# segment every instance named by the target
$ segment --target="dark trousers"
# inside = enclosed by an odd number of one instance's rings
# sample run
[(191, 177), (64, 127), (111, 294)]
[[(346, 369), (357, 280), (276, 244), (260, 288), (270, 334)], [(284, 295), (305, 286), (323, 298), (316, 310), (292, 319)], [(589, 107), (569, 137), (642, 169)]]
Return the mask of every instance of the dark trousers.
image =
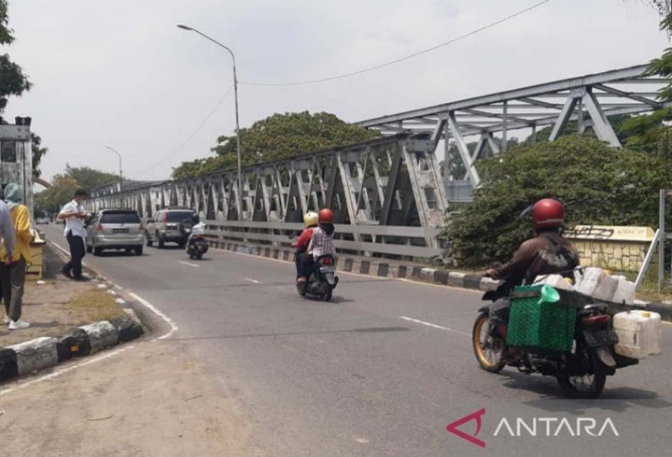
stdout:
[(22, 313), (22, 302), (24, 293), (24, 289), (26, 277), (26, 260), (22, 257), (17, 261), (8, 265), (4, 263), (0, 264), (0, 277), (2, 292), (2, 297), (4, 302), (6, 314), (12, 321), (18, 321)]
[(305, 275), (302, 273), (304, 272), (303, 263), (303, 256), (305, 253), (305, 251), (296, 251), (294, 260), (295, 260), (297, 279)]
[(70, 248), (71, 260), (64, 266), (63, 271), (72, 275), (76, 279), (82, 279), (82, 260), (86, 253), (85, 243), (83, 238), (78, 236), (74, 236), (71, 231), (67, 234), (67, 238)]

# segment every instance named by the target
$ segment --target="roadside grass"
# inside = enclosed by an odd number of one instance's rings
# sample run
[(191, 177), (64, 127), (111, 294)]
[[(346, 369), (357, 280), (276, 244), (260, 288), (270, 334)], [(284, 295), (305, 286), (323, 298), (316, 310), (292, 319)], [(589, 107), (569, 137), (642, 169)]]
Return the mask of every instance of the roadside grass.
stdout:
[(87, 322), (96, 322), (124, 316), (125, 313), (115, 302), (114, 296), (106, 292), (108, 291), (92, 287), (92, 288), (82, 291), (74, 295), (68, 302), (60, 305), (66, 312), (79, 318)]

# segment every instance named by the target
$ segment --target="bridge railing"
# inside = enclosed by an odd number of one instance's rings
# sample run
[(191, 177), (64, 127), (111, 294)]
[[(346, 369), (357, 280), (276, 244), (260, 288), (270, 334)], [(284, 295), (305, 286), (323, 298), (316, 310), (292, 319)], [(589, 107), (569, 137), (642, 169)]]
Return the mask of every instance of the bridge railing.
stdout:
[[(353, 254), (379, 257), (416, 258), (429, 258), (440, 257), (443, 253), (442, 248), (427, 246), (425, 242), (427, 238), (436, 239), (441, 232), (440, 228), (432, 228), (397, 226), (355, 225), (336, 224), (334, 244), (339, 252)], [(207, 227), (206, 235), (217, 247), (230, 243), (283, 246), (289, 246), (304, 227), (302, 223), (233, 221), (216, 221), (210, 220), (205, 222)]]

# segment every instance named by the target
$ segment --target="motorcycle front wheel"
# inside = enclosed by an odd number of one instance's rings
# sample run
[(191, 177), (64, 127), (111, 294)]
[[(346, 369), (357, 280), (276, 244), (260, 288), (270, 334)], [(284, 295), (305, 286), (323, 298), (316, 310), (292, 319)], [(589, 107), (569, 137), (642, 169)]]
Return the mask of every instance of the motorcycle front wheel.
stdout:
[(594, 399), (600, 396), (605, 386), (607, 374), (607, 369), (592, 350), (583, 349), (582, 356), (588, 368), (584, 374), (578, 375), (572, 375), (564, 373), (557, 376), (558, 382), (563, 392), (567, 397), (577, 399)]
[(479, 315), (474, 324), (472, 334), (472, 342), (475, 355), (480, 366), (485, 370), (491, 373), (497, 373), (503, 369), (506, 364), (504, 357), (506, 349), (505, 343), (501, 338), (497, 338), (492, 335), (492, 328), (489, 314), (484, 312)]

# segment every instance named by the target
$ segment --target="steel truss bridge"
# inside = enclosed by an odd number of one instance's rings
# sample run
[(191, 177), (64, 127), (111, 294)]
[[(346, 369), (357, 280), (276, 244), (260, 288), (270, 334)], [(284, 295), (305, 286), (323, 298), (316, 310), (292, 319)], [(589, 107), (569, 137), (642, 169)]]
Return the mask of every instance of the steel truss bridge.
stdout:
[[(633, 115), (670, 107), (669, 103), (661, 103), (656, 99), (658, 90), (669, 82), (665, 79), (643, 76), (648, 65), (640, 65), (631, 67), (531, 86), (376, 118), (355, 123), (363, 127), (377, 129), (385, 133), (394, 133), (402, 131), (429, 132), (435, 145), (444, 138), (446, 149), (452, 141), (457, 147), (467, 172), (465, 177), (478, 187), (480, 180), (474, 164), (488, 149), (495, 155), (501, 152), (498, 143), (493, 140), (498, 135), (505, 151), (508, 138), (512, 132), (531, 134), (534, 140), (538, 129), (553, 125), (550, 141), (557, 139), (563, 132), (569, 121), (577, 121), (580, 134), (591, 128), (598, 138), (615, 147), (622, 146), (607, 118), (619, 115)], [(467, 148), (465, 139), (469, 137), (478, 138), (476, 149), (471, 151)]]
[[(442, 141), (446, 151), (454, 143), (467, 170), (464, 178), (471, 186), (479, 186), (480, 178), (474, 164), (486, 155), (504, 152), (508, 137), (514, 132), (535, 135), (538, 129), (552, 125), (551, 141), (557, 140), (570, 121), (577, 121), (581, 134), (591, 128), (600, 139), (617, 148), (620, 143), (608, 120), (610, 116), (639, 114), (670, 107), (656, 100), (657, 91), (668, 81), (644, 76), (646, 65), (632, 67), (532, 86), (371, 119), (355, 124), (384, 133), (383, 138), (355, 145), (244, 167), (240, 184), (235, 170), (189, 179), (139, 184), (121, 189), (119, 183), (96, 189), (89, 203), (91, 211), (106, 208), (134, 208), (146, 219), (167, 206), (189, 207), (198, 210), (209, 226), (208, 233), (222, 243), (229, 241), (268, 244), (288, 244), (287, 235), (301, 229), (304, 212), (328, 206), (334, 210), (339, 240), (335, 243), (339, 249), (367, 254), (408, 257), (433, 257), (441, 255), (443, 247), (438, 237), (443, 228), (449, 204), (436, 152)], [(467, 145), (468, 138), (479, 138), (473, 152)]]

